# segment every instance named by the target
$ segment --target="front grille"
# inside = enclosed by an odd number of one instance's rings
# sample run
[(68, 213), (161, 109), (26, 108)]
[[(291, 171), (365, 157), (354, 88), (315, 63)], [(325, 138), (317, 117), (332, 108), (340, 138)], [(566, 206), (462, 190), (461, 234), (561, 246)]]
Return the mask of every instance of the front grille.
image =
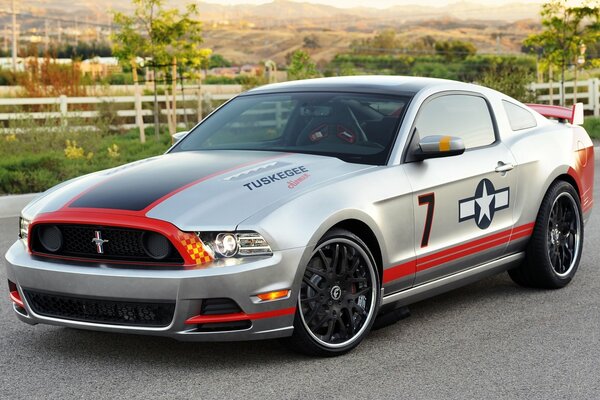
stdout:
[[(144, 250), (142, 237), (147, 231), (135, 229), (99, 226), (58, 224), (54, 225), (62, 232), (62, 245), (58, 251), (51, 252), (43, 245), (38, 232), (46, 225), (40, 224), (33, 228), (31, 234), (31, 244), (33, 252), (44, 254), (77, 258), (87, 258), (97, 260), (117, 260), (146, 263), (156, 263), (183, 264), (183, 258), (169, 241), (170, 250), (168, 256), (159, 260), (152, 257)], [(101, 238), (105, 241), (102, 245), (103, 254), (99, 253), (96, 245), (93, 241), (96, 232), (100, 232)]]
[(62, 319), (105, 324), (150, 327), (164, 327), (169, 325), (173, 318), (175, 306), (174, 302), (155, 303), (143, 302), (119, 301), (82, 298), (50, 294), (29, 290), (24, 290), (25, 297), (32, 310), (38, 315)]

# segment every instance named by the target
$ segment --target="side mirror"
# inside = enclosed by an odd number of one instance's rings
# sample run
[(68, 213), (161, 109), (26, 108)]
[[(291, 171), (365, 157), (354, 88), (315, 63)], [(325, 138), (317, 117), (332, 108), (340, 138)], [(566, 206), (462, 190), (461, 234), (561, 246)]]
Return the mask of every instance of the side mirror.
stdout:
[(186, 135), (187, 135), (188, 131), (181, 131), (172, 135), (173, 139), (173, 144), (177, 143), (180, 140)]
[(413, 155), (414, 159), (420, 161), (431, 158), (436, 158), (454, 156), (464, 153), (465, 149), (464, 143), (462, 139), (457, 137), (437, 135), (428, 136), (421, 140), (418, 145), (418, 149), (416, 149)]

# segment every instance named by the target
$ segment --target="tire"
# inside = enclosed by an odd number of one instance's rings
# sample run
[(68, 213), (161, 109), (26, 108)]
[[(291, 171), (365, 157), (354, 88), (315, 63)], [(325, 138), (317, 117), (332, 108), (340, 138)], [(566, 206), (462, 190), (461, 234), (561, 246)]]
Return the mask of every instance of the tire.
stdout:
[(344, 354), (356, 347), (370, 331), (378, 311), (380, 300), (380, 280), (374, 259), (369, 249), (361, 239), (349, 231), (337, 229), (328, 232), (317, 244), (306, 267), (298, 295), (298, 305), (294, 322), (294, 330), (292, 336), (285, 339), (285, 344), (295, 351), (309, 355), (329, 357)]
[(564, 181), (555, 181), (550, 187), (545, 195), (539, 210), (533, 233), (527, 248), (525, 261), (522, 265), (508, 272), (514, 282), (522, 286), (552, 289), (557, 289), (566, 286), (573, 278), (578, 268), (582, 251), (584, 235), (584, 227), (579, 197), (572, 185)]

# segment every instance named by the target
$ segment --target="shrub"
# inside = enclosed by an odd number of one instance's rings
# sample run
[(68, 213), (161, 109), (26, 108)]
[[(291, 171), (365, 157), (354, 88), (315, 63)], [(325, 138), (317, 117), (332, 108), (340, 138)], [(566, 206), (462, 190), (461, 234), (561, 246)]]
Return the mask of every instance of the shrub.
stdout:
[[(61, 182), (81, 175), (116, 166), (163, 153), (170, 145), (169, 135), (162, 135), (158, 141), (149, 136), (146, 143), (140, 144), (137, 130), (133, 130), (123, 134), (110, 134), (98, 132), (35, 132), (16, 135), (16, 140), (5, 140), (9, 135), (0, 138), (0, 194), (12, 194), (41, 192)], [(78, 156), (70, 159), (66, 156), (65, 147), (70, 148)]]
[(589, 117), (585, 119), (583, 126), (591, 137), (595, 139), (600, 139), (600, 118)]

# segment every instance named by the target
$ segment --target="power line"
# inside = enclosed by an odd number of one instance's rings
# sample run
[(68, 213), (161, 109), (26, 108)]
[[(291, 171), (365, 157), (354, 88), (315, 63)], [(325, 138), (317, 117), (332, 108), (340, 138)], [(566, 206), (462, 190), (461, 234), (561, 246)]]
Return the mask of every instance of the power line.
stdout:
[[(56, 17), (46, 16), (41, 16), (26, 12), (17, 12), (16, 16), (28, 17), (28, 18), (40, 20), (47, 20), (68, 23), (75, 25), (79, 24), (76, 19), (68, 19)], [(87, 21), (84, 25), (89, 26), (95, 26), (100, 27), (111, 28), (111, 24), (105, 24), (97, 22), (91, 22)], [(0, 14), (10, 14), (13, 12), (1, 9), (0, 10)]]

